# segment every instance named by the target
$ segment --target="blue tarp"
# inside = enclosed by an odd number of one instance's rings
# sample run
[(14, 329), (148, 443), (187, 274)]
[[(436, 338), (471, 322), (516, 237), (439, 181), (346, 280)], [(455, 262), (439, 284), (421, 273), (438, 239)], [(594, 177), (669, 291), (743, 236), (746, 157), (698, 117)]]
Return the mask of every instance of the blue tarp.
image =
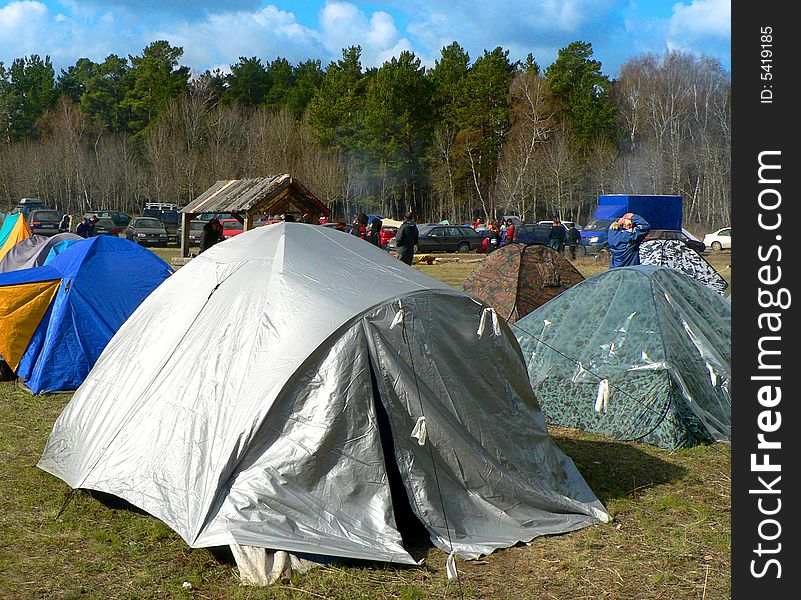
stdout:
[(17, 374), (32, 393), (73, 390), (80, 385), (113, 335), (146, 297), (172, 273), (172, 269), (157, 255), (125, 239), (109, 236), (99, 236), (75, 242), (46, 266), (0, 275), (0, 286), (11, 276), (18, 280), (25, 274), (33, 281), (61, 277), (61, 285), (46, 315), (35, 332), (17, 369)]

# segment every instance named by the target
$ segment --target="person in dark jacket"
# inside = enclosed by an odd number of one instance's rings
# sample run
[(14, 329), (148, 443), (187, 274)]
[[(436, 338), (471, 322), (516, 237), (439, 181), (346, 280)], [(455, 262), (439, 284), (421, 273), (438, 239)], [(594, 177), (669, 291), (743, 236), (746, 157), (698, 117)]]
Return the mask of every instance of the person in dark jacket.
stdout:
[(89, 237), (89, 225), (86, 217), (83, 217), (79, 223), (76, 228), (76, 234), (83, 238)]
[(650, 225), (644, 218), (633, 213), (627, 213), (611, 224), (608, 233), (608, 244), (611, 255), (610, 268), (639, 265), (639, 248), (642, 241), (650, 230)]
[(374, 218), (371, 223), (367, 236), (367, 241), (380, 248), (381, 246), (381, 238), (380, 234), (382, 227), (382, 222), (379, 218)]
[(368, 218), (366, 214), (362, 213), (357, 213), (354, 217), (352, 228), (350, 232), (353, 235), (355, 235), (366, 241), (368, 232), (367, 228), (367, 224)]
[(92, 215), (88, 222), (88, 233), (87, 237), (94, 237), (96, 234), (96, 226), (98, 219), (97, 215)]
[(411, 213), (409, 212), (404, 215), (404, 222), (400, 225), (396, 234), (396, 246), (398, 257), (400, 260), (408, 265), (412, 265), (415, 248), (418, 242), (419, 232), (416, 224)]
[(580, 233), (575, 225), (571, 225), (567, 232), (567, 246), (569, 249), (571, 259), (576, 259), (577, 252), (577, 248), (579, 244), (580, 240)]
[(59, 225), (59, 233), (68, 232), (70, 228), (71, 216), (64, 214)]
[(223, 239), (221, 222), (215, 217), (205, 224), (201, 233), (200, 240), (200, 253), (206, 250)]
[(566, 238), (566, 230), (559, 219), (554, 219), (548, 235), (549, 247), (561, 253), (564, 249)]
[(485, 249), (485, 253), (490, 253), (500, 247), (501, 243), (501, 236), (498, 224), (494, 221), (490, 221), (487, 228), (488, 232), (484, 242), (486, 242)]

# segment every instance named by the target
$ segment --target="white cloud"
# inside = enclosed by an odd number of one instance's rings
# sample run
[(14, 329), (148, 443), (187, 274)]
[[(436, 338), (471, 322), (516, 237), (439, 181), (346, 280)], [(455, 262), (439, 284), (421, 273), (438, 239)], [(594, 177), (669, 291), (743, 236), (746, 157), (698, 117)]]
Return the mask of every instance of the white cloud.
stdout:
[(320, 38), (326, 49), (334, 56), (339, 56), (343, 48), (358, 45), (362, 47), (362, 66), (367, 67), (379, 66), (404, 50), (411, 50), (412, 46), (408, 39), (402, 37), (391, 15), (383, 11), (376, 11), (369, 17), (355, 5), (348, 2), (330, 1), (325, 4), (320, 12)]
[(673, 14), (668, 24), (666, 36), (667, 49), (695, 54), (702, 54), (716, 58), (725, 65), (730, 62), (731, 52), (730, 48), (731, 32), (731, 0), (692, 0), (690, 4), (679, 3), (673, 6)]
[(19, 1), (9, 3), (0, 9), (0, 50), (3, 56), (7, 56), (9, 50), (21, 49), (25, 53), (30, 53), (42, 29), (47, 26), (50, 17), (47, 6), (40, 2), (32, 1)]
[(279, 56), (295, 63), (319, 56), (321, 52), (318, 33), (300, 25), (291, 12), (281, 11), (272, 5), (255, 12), (227, 12), (212, 14), (197, 22), (185, 22), (171, 30), (165, 28), (153, 33), (151, 39), (166, 39), (176, 46), (181, 46), (184, 50), (182, 62), (198, 69), (213, 68), (227, 59), (230, 64), (235, 64), (239, 58), (256, 56), (267, 62)]
[(714, 36), (720, 38), (728, 39), (731, 34), (731, 0), (693, 0), (689, 5), (680, 3), (673, 6), (673, 15), (670, 22), (669, 33), (670, 37), (679, 37), (700, 38), (706, 36)]

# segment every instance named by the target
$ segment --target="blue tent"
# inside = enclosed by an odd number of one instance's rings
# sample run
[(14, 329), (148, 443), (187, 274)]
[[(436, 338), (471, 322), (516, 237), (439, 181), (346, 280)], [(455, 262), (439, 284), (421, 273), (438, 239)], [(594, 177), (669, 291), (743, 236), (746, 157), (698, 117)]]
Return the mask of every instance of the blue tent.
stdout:
[(48, 265), (0, 275), (0, 288), (13, 284), (18, 286), (26, 280), (34, 282), (53, 278), (55, 273), (61, 280), (58, 289), (30, 339), (16, 369), (17, 374), (32, 393), (73, 390), (80, 386), (113, 335), (146, 297), (172, 273), (172, 269), (157, 255), (125, 239), (109, 236), (98, 236), (75, 243), (51, 260)]

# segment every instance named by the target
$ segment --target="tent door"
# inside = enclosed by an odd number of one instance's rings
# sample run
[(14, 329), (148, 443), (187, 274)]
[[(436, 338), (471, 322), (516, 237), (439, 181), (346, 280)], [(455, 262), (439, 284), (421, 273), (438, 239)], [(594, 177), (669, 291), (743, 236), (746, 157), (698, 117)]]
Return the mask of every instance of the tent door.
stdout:
[(388, 478), (394, 515), (397, 528), (401, 535), (403, 544), (406, 549), (429, 542), (430, 536), (427, 530), (412, 509), (408, 497), (395, 456), (395, 447), (388, 413), (380, 397), (374, 365), (371, 357), (369, 361), (374, 404), (379, 428), (385, 466)]

